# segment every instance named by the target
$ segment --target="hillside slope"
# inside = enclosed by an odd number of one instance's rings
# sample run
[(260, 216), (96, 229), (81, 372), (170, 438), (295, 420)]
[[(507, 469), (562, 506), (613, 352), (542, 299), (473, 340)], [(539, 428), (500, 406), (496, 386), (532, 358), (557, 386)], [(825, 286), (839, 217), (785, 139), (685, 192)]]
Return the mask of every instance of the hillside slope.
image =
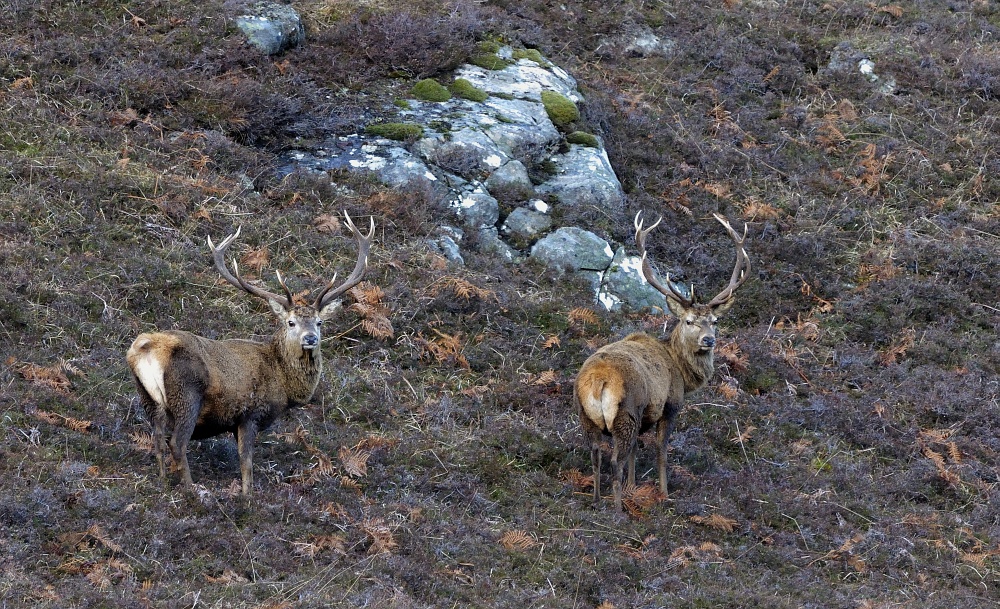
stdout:
[[(235, 2), (4, 2), (0, 46), (0, 492), (0, 599), (10, 607), (128, 607), (987, 607), (1000, 599), (997, 453), (1000, 418), (998, 105), (1000, 10), (989, 2), (725, 2), (701, 7), (682, 2), (364, 2), (353, 0), (294, 2), (307, 21), (307, 44), (273, 58), (247, 48), (233, 21)], [(732, 245), (709, 217), (717, 211), (749, 223), (755, 272), (722, 325), (716, 378), (684, 409), (671, 446), (670, 498), (640, 486), (622, 518), (589, 502), (589, 457), (570, 403), (574, 372), (593, 350), (637, 328), (659, 333), (668, 321), (656, 316), (602, 313), (586, 288), (529, 264), (511, 265), (472, 251), (458, 268), (428, 250), (425, 241), (443, 210), (426, 192), (394, 192), (359, 174), (276, 174), (278, 154), (393, 116), (393, 101), (424, 77), (447, 78), (485, 39), (534, 48), (573, 74), (585, 95), (582, 123), (602, 137), (628, 196), (622, 216), (602, 216), (588, 229), (627, 244), (635, 211), (666, 216), (649, 245), (661, 268), (706, 294), (723, 286), (732, 267)], [(255, 454), (257, 493), (249, 504), (238, 495), (238, 457), (231, 437), (195, 443), (190, 455), (197, 490), (161, 486), (123, 353), (138, 332), (178, 327), (210, 337), (260, 337), (271, 331), (268, 310), (217, 279), (205, 242), (242, 226), (241, 268), (267, 282), (279, 268), (298, 292), (353, 264), (353, 243), (329, 227), (341, 209), (379, 223), (371, 260), (369, 301), (388, 306), (393, 336), (349, 310), (326, 326), (328, 369), (313, 402), (260, 437)], [(642, 438), (638, 471), (643, 483), (654, 480), (654, 442)]]

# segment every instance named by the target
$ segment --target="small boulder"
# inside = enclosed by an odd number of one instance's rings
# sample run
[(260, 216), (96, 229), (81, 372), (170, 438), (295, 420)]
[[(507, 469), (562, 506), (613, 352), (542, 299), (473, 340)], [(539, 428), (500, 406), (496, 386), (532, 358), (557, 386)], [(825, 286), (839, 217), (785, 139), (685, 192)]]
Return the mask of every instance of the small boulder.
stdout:
[(246, 37), (248, 42), (268, 55), (274, 55), (300, 44), (305, 40), (305, 30), (299, 15), (291, 5), (268, 2), (253, 4), (247, 14), (236, 17), (236, 24)]
[(502, 232), (516, 242), (530, 243), (552, 227), (552, 220), (548, 215), (527, 207), (519, 207), (509, 214), (501, 228)]
[(541, 239), (531, 249), (531, 257), (539, 260), (547, 266), (562, 272), (571, 272), (583, 270), (604, 272), (613, 260), (614, 253), (607, 241), (589, 231), (574, 227), (563, 227)]

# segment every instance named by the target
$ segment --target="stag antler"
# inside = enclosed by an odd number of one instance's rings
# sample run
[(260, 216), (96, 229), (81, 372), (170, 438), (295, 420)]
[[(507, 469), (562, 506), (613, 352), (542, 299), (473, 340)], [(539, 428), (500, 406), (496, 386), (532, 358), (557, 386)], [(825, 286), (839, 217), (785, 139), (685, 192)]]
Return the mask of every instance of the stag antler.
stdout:
[[(634, 222), (636, 230), (635, 237), (636, 245), (642, 257), (642, 272), (648, 283), (668, 298), (673, 298), (679, 302), (685, 307), (692, 307), (695, 301), (694, 286), (691, 287), (690, 297), (684, 294), (670, 281), (669, 272), (666, 276), (666, 286), (660, 283), (653, 272), (648, 260), (645, 245), (646, 236), (662, 221), (662, 216), (650, 227), (644, 229), (640, 211), (636, 215)], [(727, 302), (733, 297), (733, 293), (746, 281), (749, 276), (751, 267), (749, 257), (744, 247), (748, 227), (745, 225), (742, 237), (735, 231), (727, 220), (718, 213), (713, 213), (714, 218), (720, 222), (727, 231), (734, 242), (737, 250), (737, 259), (728, 286), (706, 304), (710, 307), (716, 307)]]
[(267, 300), (273, 300), (287, 310), (291, 309), (294, 301), (292, 294), (278, 270), (275, 273), (279, 283), (285, 292), (285, 296), (281, 296), (250, 284), (240, 276), (237, 263), (234, 257), (232, 262), (233, 272), (229, 271), (225, 261), (225, 254), (228, 248), (241, 232), (240, 226), (236, 232), (228, 236), (216, 248), (210, 236), (207, 240), (214, 257), (215, 265), (221, 276), (230, 283), (252, 295)]
[(726, 303), (733, 297), (733, 292), (744, 283), (749, 276), (751, 268), (749, 257), (744, 247), (744, 242), (747, 235), (748, 225), (744, 224), (744, 232), (742, 238), (722, 215), (714, 213), (714, 218), (723, 225), (736, 245), (737, 253), (737, 259), (728, 286), (708, 302), (708, 306), (713, 307)]
[(648, 283), (660, 292), (666, 297), (675, 299), (685, 307), (692, 307), (694, 302), (693, 286), (690, 298), (681, 292), (671, 281), (668, 272), (666, 276), (666, 287), (657, 279), (648, 260), (645, 245), (646, 236), (662, 222), (662, 215), (650, 228), (643, 229), (643, 222), (641, 218), (642, 210), (635, 215), (634, 224), (636, 230), (635, 239), (638, 250), (642, 257), (642, 273)]
[(363, 235), (355, 226), (348, 213), (344, 210), (345, 224), (354, 235), (358, 243), (359, 251), (357, 262), (352, 272), (344, 282), (339, 287), (333, 288), (336, 278), (335, 274), (329, 284), (320, 292), (315, 301), (314, 307), (320, 311), (329, 303), (359, 283), (367, 270), (368, 255), (375, 230), (374, 220), (372, 216), (370, 229), (367, 235)]

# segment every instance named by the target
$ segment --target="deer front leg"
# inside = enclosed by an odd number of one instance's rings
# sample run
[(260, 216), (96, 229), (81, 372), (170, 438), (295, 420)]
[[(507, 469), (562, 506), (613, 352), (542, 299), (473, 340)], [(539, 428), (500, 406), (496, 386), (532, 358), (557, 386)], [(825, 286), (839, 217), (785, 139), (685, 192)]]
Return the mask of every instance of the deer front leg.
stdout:
[(660, 491), (666, 496), (667, 494), (667, 477), (666, 472), (667, 450), (670, 436), (676, 415), (677, 409), (673, 408), (668, 405), (663, 418), (658, 421), (657, 426), (658, 469)]
[(251, 421), (245, 421), (238, 426), (237, 433), (237, 440), (240, 462), (242, 485), (242, 494), (249, 498), (252, 494), (253, 473), (252, 466), (252, 459), (253, 447), (257, 433), (257, 427), (255, 422)]

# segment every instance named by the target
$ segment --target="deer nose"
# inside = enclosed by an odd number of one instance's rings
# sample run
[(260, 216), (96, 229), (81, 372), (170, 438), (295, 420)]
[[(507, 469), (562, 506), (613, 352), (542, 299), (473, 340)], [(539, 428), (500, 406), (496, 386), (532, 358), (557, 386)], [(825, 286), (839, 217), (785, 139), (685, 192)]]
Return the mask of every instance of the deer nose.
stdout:
[(303, 336), (302, 339), (302, 345), (306, 347), (314, 347), (318, 344), (319, 340), (317, 335), (309, 333)]
[(702, 345), (706, 347), (710, 348), (714, 347), (716, 341), (715, 337), (711, 336), (706, 336), (702, 338)]

